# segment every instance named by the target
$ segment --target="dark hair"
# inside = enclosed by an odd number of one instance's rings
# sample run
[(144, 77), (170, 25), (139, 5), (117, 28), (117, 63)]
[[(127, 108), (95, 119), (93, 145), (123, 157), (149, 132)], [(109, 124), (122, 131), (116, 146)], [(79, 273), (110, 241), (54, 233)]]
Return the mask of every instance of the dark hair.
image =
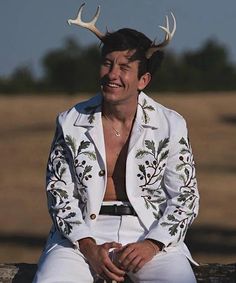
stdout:
[(134, 54), (131, 56), (130, 61), (139, 60), (138, 78), (139, 78), (148, 71), (153, 77), (153, 75), (162, 62), (164, 53), (161, 51), (156, 51), (149, 60), (145, 56), (147, 50), (152, 46), (152, 42), (147, 36), (140, 32), (133, 29), (128, 28), (124, 28), (112, 33), (108, 32), (103, 40), (102, 52), (102, 56), (105, 57), (109, 53), (114, 51), (135, 50)]

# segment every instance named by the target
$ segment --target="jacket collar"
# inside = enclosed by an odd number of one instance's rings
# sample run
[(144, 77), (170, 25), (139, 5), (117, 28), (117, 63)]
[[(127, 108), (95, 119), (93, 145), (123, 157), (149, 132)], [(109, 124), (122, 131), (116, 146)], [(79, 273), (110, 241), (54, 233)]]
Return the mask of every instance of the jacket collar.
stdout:
[[(78, 115), (74, 123), (74, 126), (79, 127), (92, 128), (99, 123), (101, 123), (102, 99), (102, 95), (103, 94), (99, 93), (89, 100), (80, 104), (75, 107), (79, 114)], [(135, 121), (138, 127), (158, 129), (158, 121), (157, 108), (155, 105), (155, 101), (149, 97), (143, 92), (140, 92), (138, 99), (138, 104), (136, 116)]]
[(137, 123), (144, 128), (151, 128), (156, 129), (158, 128), (158, 124), (157, 111), (156, 102), (148, 96), (143, 92), (142, 91), (139, 95), (138, 102), (138, 106), (137, 110), (136, 119)]
[[(105, 158), (105, 144), (103, 135), (102, 118), (101, 112), (102, 110), (102, 96), (103, 95), (99, 94), (87, 101), (79, 104), (75, 107), (79, 114), (78, 115), (74, 123), (74, 127), (82, 127), (87, 129), (86, 133), (85, 133), (89, 140), (93, 141), (97, 148), (101, 156)], [(135, 145), (141, 137), (144, 132), (145, 128), (150, 128), (148, 129), (154, 130), (158, 129), (158, 123), (159, 119), (157, 113), (157, 108), (154, 101), (152, 99), (142, 92), (140, 92), (138, 100), (138, 104), (136, 116), (133, 126), (129, 144), (128, 153), (135, 147)]]
[(74, 123), (74, 127), (79, 127), (92, 128), (100, 122), (101, 122), (102, 101), (102, 96), (99, 92), (98, 94), (87, 101), (80, 103), (75, 106), (75, 108), (78, 113), (78, 115)]

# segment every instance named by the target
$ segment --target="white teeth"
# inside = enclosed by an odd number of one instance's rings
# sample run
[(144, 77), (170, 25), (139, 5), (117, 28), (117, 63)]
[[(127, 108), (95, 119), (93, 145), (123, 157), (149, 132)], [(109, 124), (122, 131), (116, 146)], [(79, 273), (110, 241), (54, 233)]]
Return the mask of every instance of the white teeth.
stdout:
[(113, 88), (117, 88), (120, 87), (118, 84), (112, 83), (108, 83), (108, 86)]

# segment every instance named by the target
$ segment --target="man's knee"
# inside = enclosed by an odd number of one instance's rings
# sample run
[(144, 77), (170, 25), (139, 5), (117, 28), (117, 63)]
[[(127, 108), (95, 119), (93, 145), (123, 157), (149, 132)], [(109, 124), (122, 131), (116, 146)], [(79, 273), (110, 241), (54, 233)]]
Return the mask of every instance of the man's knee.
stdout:
[(129, 274), (133, 282), (157, 282), (180, 283), (196, 283), (196, 279), (191, 266), (187, 258), (182, 254), (170, 252), (166, 253), (163, 253), (154, 257), (152, 261), (148, 262), (140, 271), (135, 274)]

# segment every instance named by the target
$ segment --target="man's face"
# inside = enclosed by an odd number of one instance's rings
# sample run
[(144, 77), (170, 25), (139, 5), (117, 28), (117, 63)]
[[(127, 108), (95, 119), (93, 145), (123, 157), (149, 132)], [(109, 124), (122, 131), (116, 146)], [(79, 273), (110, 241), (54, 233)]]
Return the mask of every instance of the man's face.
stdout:
[(101, 89), (105, 100), (110, 103), (114, 104), (118, 104), (130, 101), (137, 101), (138, 91), (144, 89), (148, 83), (150, 79), (146, 79), (149, 78), (149, 73), (145, 74), (138, 80), (138, 60), (130, 62), (129, 58), (133, 55), (134, 51), (127, 50), (125, 51), (116, 51), (109, 53), (103, 58), (100, 71)]

